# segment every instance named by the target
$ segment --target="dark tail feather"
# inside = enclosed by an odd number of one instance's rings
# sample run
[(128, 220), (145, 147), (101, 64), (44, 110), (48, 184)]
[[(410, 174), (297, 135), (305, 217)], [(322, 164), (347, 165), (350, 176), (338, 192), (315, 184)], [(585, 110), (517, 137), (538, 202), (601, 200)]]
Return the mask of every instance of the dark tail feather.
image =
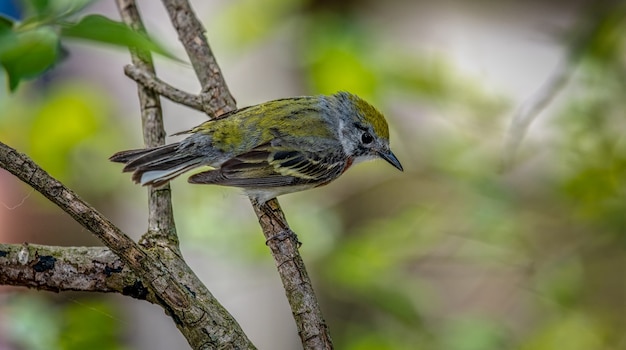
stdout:
[(136, 158), (153, 150), (154, 149), (135, 149), (137, 150), (133, 150), (121, 151), (116, 153), (109, 158), (110, 161), (120, 163), (127, 163), (135, 158)]
[(131, 150), (118, 152), (109, 158), (114, 162), (125, 163), (124, 172), (133, 172), (132, 178), (135, 182), (144, 185), (161, 186), (177, 176), (191, 169), (201, 165), (202, 157), (192, 154), (186, 154), (178, 152), (178, 143), (147, 149)]
[(176, 152), (178, 148), (178, 143), (171, 144), (143, 150), (131, 150), (129, 155), (127, 157), (126, 165), (123, 170), (125, 172), (135, 171), (147, 167), (154, 166), (158, 166), (160, 163), (173, 160), (180, 155)]

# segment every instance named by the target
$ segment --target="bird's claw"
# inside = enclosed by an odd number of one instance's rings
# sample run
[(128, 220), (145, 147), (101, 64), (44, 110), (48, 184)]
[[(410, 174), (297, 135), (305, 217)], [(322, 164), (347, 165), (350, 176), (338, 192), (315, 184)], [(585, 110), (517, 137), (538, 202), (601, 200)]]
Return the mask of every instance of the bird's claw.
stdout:
[(266, 245), (268, 245), (270, 241), (276, 240), (279, 241), (283, 241), (287, 239), (293, 239), (297, 246), (297, 248), (300, 248), (302, 244), (298, 239), (296, 233), (289, 229), (284, 229), (279, 233), (273, 236), (266, 239)]

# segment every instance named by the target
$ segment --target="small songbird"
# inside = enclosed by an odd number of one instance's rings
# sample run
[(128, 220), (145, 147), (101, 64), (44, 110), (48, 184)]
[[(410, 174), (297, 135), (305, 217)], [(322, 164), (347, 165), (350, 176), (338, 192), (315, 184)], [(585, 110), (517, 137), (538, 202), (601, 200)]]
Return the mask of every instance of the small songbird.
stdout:
[(346, 92), (340, 92), (332, 95), (308, 96), (281, 99), (235, 110), (203, 123), (193, 129), (176, 134), (191, 134), (180, 142), (154, 148), (122, 151), (112, 155), (110, 161), (125, 163), (124, 172), (133, 172), (132, 180), (143, 185), (161, 186), (177, 176), (197, 167), (209, 166), (213, 169), (194, 174), (187, 180), (191, 183), (240, 187), (251, 197), (262, 203), (280, 195), (325, 185), (336, 179), (353, 164), (366, 160), (382, 158), (401, 171), (403, 166), (389, 148), (389, 132), (387, 122), (381, 113), (361, 98)]

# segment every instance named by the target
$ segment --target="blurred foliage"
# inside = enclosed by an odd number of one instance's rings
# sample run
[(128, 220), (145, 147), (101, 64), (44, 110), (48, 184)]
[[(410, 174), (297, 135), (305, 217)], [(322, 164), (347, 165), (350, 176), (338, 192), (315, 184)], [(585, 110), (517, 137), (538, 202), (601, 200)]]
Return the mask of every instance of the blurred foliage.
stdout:
[(120, 345), (120, 338), (123, 333), (116, 310), (110, 303), (93, 299), (69, 299), (67, 303), (63, 304), (54, 303), (40, 294), (27, 293), (23, 294), (6, 295), (0, 306), (2, 313), (3, 333), (8, 336), (8, 342), (20, 349), (37, 350), (61, 349), (66, 350), (93, 349), (123, 349)]
[[(242, 47), (259, 42), (260, 40), (272, 35), (275, 31), (277, 26), (285, 23), (285, 19), (293, 19), (293, 17), (306, 1), (304, 0), (267, 0), (263, 1), (247, 0), (241, 0), (230, 3), (211, 24), (216, 30), (219, 28), (228, 28), (228, 30), (212, 31), (220, 34), (218, 40), (229, 43), (231, 45)], [(238, 25), (231, 25), (235, 23)]]
[(100, 300), (88, 300), (84, 301), (71, 303), (63, 307), (62, 316), (61, 332), (58, 341), (60, 349), (68, 350), (73, 349), (84, 349), (105, 350), (122, 349), (120, 336), (124, 325), (116, 314), (118, 313), (112, 303)]
[(0, 307), (2, 310), (2, 315), (3, 335), (7, 336), (9, 342), (24, 349), (35, 350), (46, 350), (51, 348), (51, 344), (57, 343), (60, 331), (59, 314), (59, 310), (46, 299), (24, 294), (25, 295), (14, 295), (4, 299)]
[(0, 139), (30, 156), (52, 175), (77, 190), (91, 196), (108, 194), (116, 187), (115, 175), (117, 171), (103, 162), (93, 162), (98, 159), (107, 159), (111, 150), (111, 144), (121, 143), (121, 138), (119, 133), (110, 121), (113, 113), (109, 96), (95, 86), (82, 82), (68, 82), (54, 84), (54, 89), (38, 96), (31, 94), (16, 94), (8, 96), (0, 96), (0, 102), (4, 106), (0, 111)]

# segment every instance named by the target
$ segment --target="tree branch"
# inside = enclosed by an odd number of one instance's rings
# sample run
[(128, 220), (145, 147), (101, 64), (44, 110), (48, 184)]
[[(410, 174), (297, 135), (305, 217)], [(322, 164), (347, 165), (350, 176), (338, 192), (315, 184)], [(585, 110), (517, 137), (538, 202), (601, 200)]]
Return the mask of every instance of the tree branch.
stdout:
[(0, 141), (0, 167), (4, 168), (39, 192), (70, 215), (79, 223), (93, 233), (124, 260), (133, 260), (143, 255), (134, 251), (140, 249), (133, 241), (93, 208), (85, 202), (74, 192), (52, 177), (27, 156), (18, 152)]
[(615, 8), (615, 0), (604, 0), (590, 3), (581, 11), (587, 21), (582, 21), (574, 28), (572, 37), (576, 38), (569, 45), (562, 60), (540, 88), (518, 108), (511, 120), (505, 140), (503, 166), (507, 170), (514, 162), (516, 154), (530, 126), (543, 111), (559, 94), (566, 87), (575, 71), (579, 61), (583, 58), (588, 47), (602, 33), (603, 25), (608, 16), (613, 15)]
[(173, 25), (177, 32), (180, 40), (186, 51), (202, 87), (200, 95), (204, 106), (203, 110), (210, 116), (216, 116), (235, 109), (236, 104), (235, 100), (229, 91), (220, 69), (206, 39), (205, 30), (187, 0), (163, 0), (163, 1)]
[(226, 348), (255, 349), (237, 323), (202, 284), (194, 273), (179, 256), (168, 249), (143, 249), (96, 210), (85, 202), (76, 194), (57, 180), (53, 178), (25, 155), (0, 142), (0, 167), (4, 168), (39, 192), (67, 213), (80, 224), (95, 235), (120, 258), (124, 265), (131, 269), (141, 281), (137, 287), (147, 288), (154, 293), (156, 300), (172, 318), (180, 330), (194, 349), (209, 349)]
[(115, 292), (156, 303), (155, 295), (143, 286), (142, 281), (123, 263), (119, 257), (105, 247), (64, 247), (26, 244), (0, 244), (0, 265), (2, 269), (0, 276), (0, 284), (26, 287), (56, 292), (63, 291)]
[[(150, 209), (149, 230), (142, 238), (141, 243), (153, 258), (164, 263), (176, 281), (177, 287), (183, 288), (181, 298), (191, 298), (189, 306), (182, 314), (177, 314), (175, 310), (168, 310), (169, 305), (164, 305), (166, 312), (170, 314), (180, 330), (194, 349), (217, 348), (227, 348), (250, 349), (254, 348), (234, 319), (213, 296), (197, 277), (182, 258), (179, 250), (171, 202), (171, 192), (169, 185), (156, 189), (149, 187), (149, 205)], [(139, 97), (142, 115), (144, 139), (147, 147), (152, 147), (164, 144), (164, 130), (159, 97), (158, 93), (148, 87), (138, 84)], [(134, 29), (146, 33), (134, 0), (116, 0), (120, 14), (125, 23)], [(154, 67), (150, 53), (131, 50), (132, 62), (139, 69), (156, 78)], [(194, 315), (198, 310), (202, 313)]]
[[(277, 266), (298, 330), (304, 349), (332, 349), (332, 342), (304, 264), (298, 250), (298, 243), (294, 233), (290, 231), (284, 215), (277, 200), (274, 199), (262, 205), (251, 200), (252, 205), (257, 216)], [(208, 106), (218, 115), (235, 109), (235, 101), (229, 91), (204, 34), (205, 30), (191, 8), (187, 0), (163, 0), (173, 24), (178, 33), (179, 38), (183, 44), (201, 84), (203, 93), (203, 101), (207, 102), (206, 97), (210, 98)]]
[(167, 98), (172, 101), (189, 107), (202, 112), (204, 107), (200, 96), (194, 95), (178, 89), (157, 78), (154, 74), (151, 74), (133, 65), (128, 65), (124, 67), (124, 71), (127, 76), (142, 86), (155, 92), (162, 96)]
[(539, 90), (535, 92), (533, 96), (520, 106), (511, 120), (505, 140), (505, 148), (503, 165), (505, 169), (510, 167), (514, 162), (517, 151), (529, 128), (532, 123), (537, 117), (553, 100), (569, 82), (573, 69), (573, 65), (569, 59), (564, 63), (560, 63), (557, 68)]
[[(159, 244), (169, 247), (175, 251), (179, 251), (178, 240), (173, 214), (170, 185), (168, 184), (157, 189), (150, 187), (148, 189), (149, 198), (148, 207), (149, 211), (148, 224), (148, 231), (141, 240), (150, 245)], [(147, 147), (156, 147), (164, 144), (166, 135), (163, 125), (162, 111), (158, 92), (138, 84), (138, 95), (140, 103), (143, 130), (144, 142)], [(145, 29), (134, 0), (116, 0), (120, 15), (125, 23), (138, 32), (145, 33)], [(131, 56), (133, 64), (145, 72), (155, 75), (155, 69), (150, 52), (131, 50)]]
[(277, 200), (273, 199), (263, 204), (252, 201), (254, 209), (279, 272), (304, 349), (332, 349), (333, 347), (328, 328), (325, 322), (302, 258), (298, 252), (299, 243), (295, 234), (290, 229)]

